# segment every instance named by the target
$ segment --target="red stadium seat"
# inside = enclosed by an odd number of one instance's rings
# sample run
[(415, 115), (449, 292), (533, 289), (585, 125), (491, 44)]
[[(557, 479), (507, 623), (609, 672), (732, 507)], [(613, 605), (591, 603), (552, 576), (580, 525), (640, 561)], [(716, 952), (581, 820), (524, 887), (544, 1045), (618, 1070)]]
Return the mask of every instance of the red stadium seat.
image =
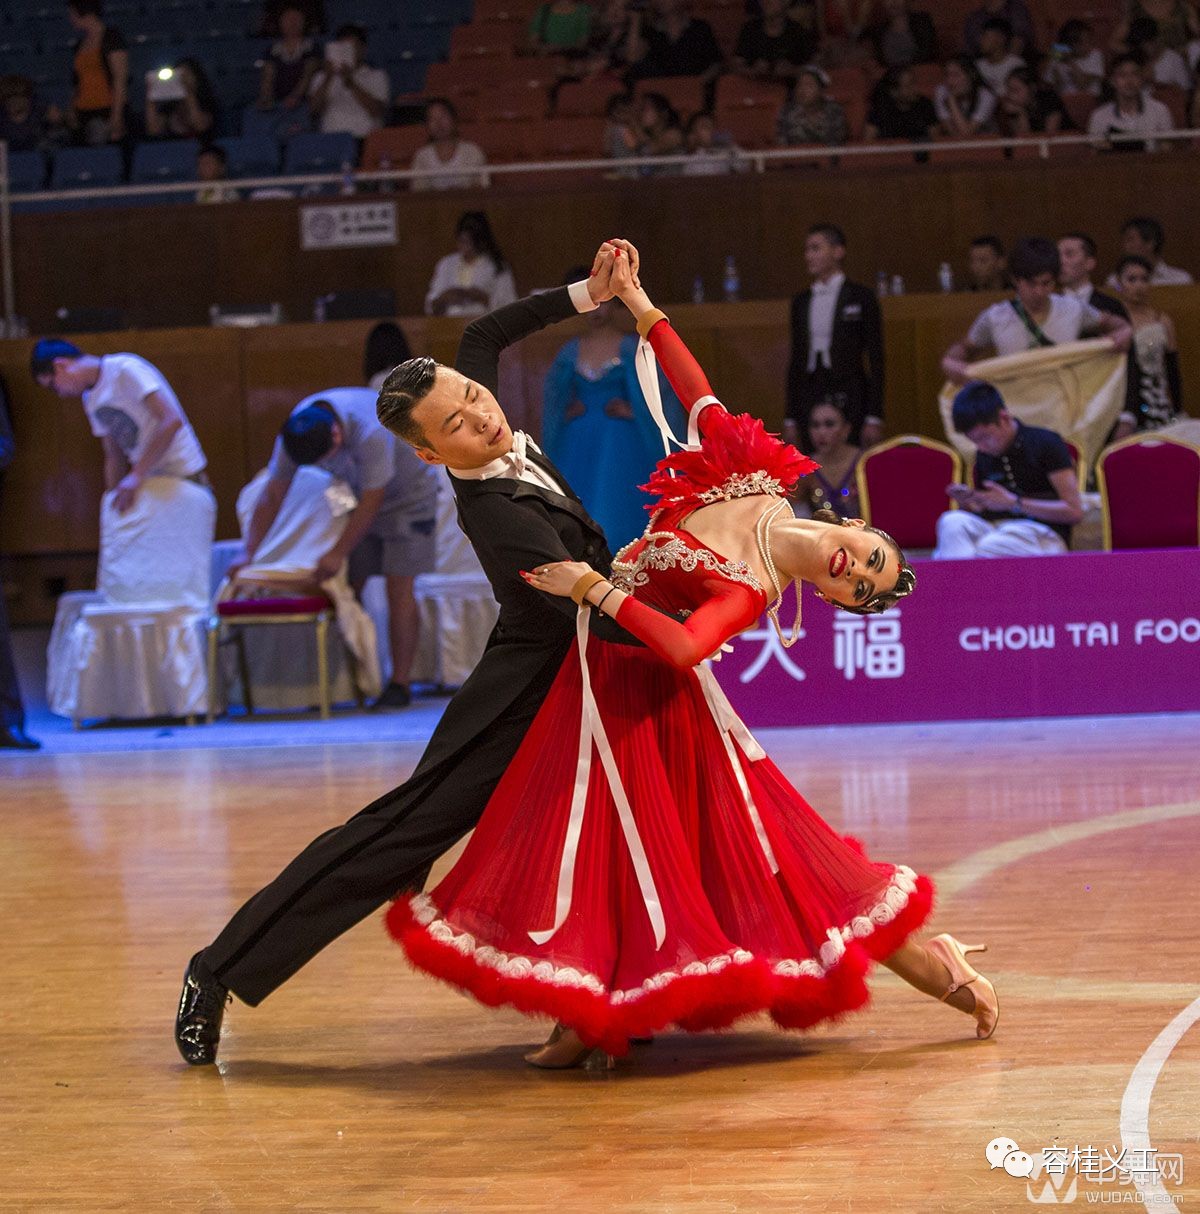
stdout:
[(1066, 92), (1061, 95), (1061, 99), (1072, 124), (1081, 131), (1086, 131), (1091, 113), (1100, 104), (1100, 98), (1090, 93)]
[(1188, 105), (1189, 95), (1187, 91), (1177, 86), (1171, 85), (1155, 84), (1152, 89), (1152, 93), (1155, 98), (1167, 106), (1170, 111), (1175, 128), (1181, 130), (1188, 128)]
[(404, 126), (386, 127), (370, 132), (364, 142), (360, 163), (363, 169), (378, 169), (386, 163), (396, 169), (408, 167), (416, 151), (427, 142), (428, 138), (424, 124), (414, 124)]
[(886, 441), (865, 451), (859, 461), (856, 472), (862, 514), (868, 525), (876, 526), (890, 534), (901, 547), (932, 549), (936, 544), (937, 519), (952, 505), (945, 492), (947, 485), (962, 482), (963, 464), (959, 452), (946, 444), (915, 435), (904, 435)]
[(504, 60), (513, 58), (515, 51), (515, 26), (500, 22), (484, 23), (476, 22), (469, 25), (456, 27), (451, 33), (450, 59), (452, 63)]
[(621, 81), (606, 75), (586, 80), (564, 83), (558, 91), (554, 113), (560, 117), (603, 117), (610, 98), (625, 92), (625, 87)]
[(718, 79), (715, 96), (715, 108), (719, 113), (737, 109), (765, 108), (776, 114), (787, 98), (787, 87), (781, 83), (757, 80), (735, 75), (724, 75)]
[(1101, 494), (1104, 547), (1109, 550), (1200, 546), (1200, 449), (1178, 439), (1151, 433), (1134, 435), (1105, 449), (1097, 460), (1097, 478)]
[(715, 119), (717, 129), (730, 135), (737, 146), (747, 149), (769, 148), (775, 145), (777, 129), (777, 110), (764, 108), (735, 108), (729, 109), (718, 108)]
[(548, 105), (548, 96), (543, 86), (527, 83), (510, 83), (482, 91), (475, 100), (475, 115), (477, 120), (489, 122), (506, 121), (535, 121), (545, 117)]
[(643, 79), (636, 84), (635, 95), (640, 98), (648, 93), (659, 93), (667, 99), (684, 120), (705, 108), (704, 87), (699, 79), (690, 77), (658, 77)]
[(463, 130), (463, 138), (476, 143), (483, 149), (490, 163), (508, 163), (525, 160), (537, 155), (536, 148), (532, 147), (531, 129), (541, 124), (533, 123), (499, 121), (495, 122), (478, 122)]
[(589, 117), (556, 117), (537, 124), (530, 132), (530, 139), (536, 142), (536, 156), (540, 159), (597, 159), (605, 156), (604, 133), (606, 123), (603, 118)]

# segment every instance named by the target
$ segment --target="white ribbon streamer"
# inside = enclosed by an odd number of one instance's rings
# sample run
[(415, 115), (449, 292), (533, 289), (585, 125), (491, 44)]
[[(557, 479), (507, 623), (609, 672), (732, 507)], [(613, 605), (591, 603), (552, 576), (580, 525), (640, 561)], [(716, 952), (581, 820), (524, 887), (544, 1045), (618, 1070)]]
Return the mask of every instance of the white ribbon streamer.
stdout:
[(570, 911), (575, 871), (586, 803), (586, 794), (590, 776), (592, 742), (596, 746), (616, 807), (637, 880), (654, 932), (656, 948), (661, 948), (665, 940), (665, 921), (660, 899), (645, 851), (591, 687), (586, 651), (590, 610), (585, 604), (577, 613), (577, 636), (582, 678), (582, 701), (580, 743), (575, 783), (557, 890), (555, 922), (549, 930), (529, 933), (530, 938), (539, 945), (547, 943), (563, 925)]
[(773, 874), (779, 873), (779, 866), (748, 784), (743, 766), (733, 743), (734, 738), (749, 761), (757, 761), (765, 758), (765, 751), (735, 712), (708, 664), (701, 664), (694, 669), (710, 711), (719, 730), (729, 759), (762, 850)]
[(715, 396), (707, 395), (696, 401), (689, 410), (687, 442), (681, 442), (676, 438), (666, 418), (658, 374), (656, 357), (652, 347), (645, 338), (639, 340), (635, 364), (638, 380), (651, 415), (662, 437), (665, 454), (671, 455), (673, 445), (685, 450), (700, 450), (699, 415), (708, 405), (720, 403)]

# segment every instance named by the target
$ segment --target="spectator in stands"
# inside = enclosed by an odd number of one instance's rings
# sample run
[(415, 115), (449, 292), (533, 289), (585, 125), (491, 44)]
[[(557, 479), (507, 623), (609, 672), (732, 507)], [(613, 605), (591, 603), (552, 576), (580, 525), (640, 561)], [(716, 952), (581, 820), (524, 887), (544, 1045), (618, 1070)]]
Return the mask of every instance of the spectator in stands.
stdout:
[(361, 26), (349, 22), (339, 28), (333, 41), (326, 46), (325, 62), (312, 78), (309, 88), (310, 105), (322, 132), (345, 132), (361, 139), (382, 125), (390, 100), (390, 83), (385, 70), (370, 65), (365, 61), (366, 33)]
[(380, 321), (370, 330), (364, 346), (363, 365), (363, 381), (371, 388), (378, 392), (387, 376), (396, 366), (413, 356), (408, 340), (399, 325), (392, 321)]
[(545, 0), (536, 9), (528, 27), (529, 49), (536, 55), (559, 55), (572, 52), (581, 53), (586, 49), (596, 15), (592, 6), (579, 0)]
[(393, 669), (390, 682), (374, 706), (380, 708), (401, 708), (412, 702), (407, 680), (419, 636), (419, 616), (413, 592), (414, 578), (435, 568), (436, 473), (378, 423), (376, 412), (377, 393), (367, 388), (347, 387), (330, 389), (298, 403), (275, 444), (269, 465), (269, 478), (255, 508), (246, 536), (243, 557), (229, 568), (230, 580), (251, 561), (277, 515), (299, 466), (316, 465), (348, 483), (358, 500), (338, 541), (316, 564), (315, 579), (318, 583), (336, 575), (347, 560), (349, 582), (358, 595), (369, 577), (382, 574), (386, 584)]
[(969, 246), (968, 257), (967, 290), (975, 292), (1005, 291), (1011, 288), (1011, 281), (1007, 271), (1005, 249), (998, 237), (989, 234), (976, 237)]
[(996, 113), (997, 130), (1002, 136), (1019, 137), (1035, 134), (1054, 134), (1070, 128), (1071, 124), (1060, 97), (1048, 86), (1039, 83), (1034, 73), (1023, 65), (1010, 73), (1000, 97)]
[(161, 102), (152, 100), (148, 91), (145, 103), (145, 129), (147, 137), (153, 139), (203, 139), (211, 134), (217, 122), (217, 104), (215, 94), (206, 72), (200, 63), (192, 58), (183, 58), (174, 65), (174, 73), (184, 95), (179, 99)]
[(239, 196), (237, 189), (227, 183), (228, 174), (227, 157), (223, 148), (216, 144), (208, 144), (201, 148), (197, 158), (197, 180), (204, 183), (196, 194), (196, 202), (205, 204), (220, 203), (237, 200)]
[(817, 470), (801, 479), (796, 491), (796, 501), (806, 508), (809, 516), (826, 506), (843, 519), (862, 518), (855, 472), (863, 449), (850, 441), (851, 427), (844, 397), (838, 395), (816, 403), (809, 414), (808, 427), (808, 449), (819, 466)]
[(175, 393), (157, 368), (134, 353), (118, 353), (101, 356), (85, 354), (70, 342), (46, 338), (36, 343), (31, 355), (31, 373), (35, 381), (63, 399), (80, 398), (94, 435), (101, 439), (105, 454), (105, 491), (115, 491), (113, 505), (120, 514), (134, 506), (144, 481), (150, 477), (172, 477), (208, 487), (205, 456)]
[(960, 56), (948, 61), (944, 67), (943, 81), (935, 89), (934, 104), (941, 134), (948, 138), (964, 139), (994, 131), (994, 118), (997, 98), (985, 85), (973, 59), (966, 56)]
[(1065, 441), (1051, 430), (1025, 425), (1009, 412), (997, 387), (978, 381), (967, 384), (955, 397), (952, 414), (954, 428), (976, 446), (975, 479), (980, 488), (957, 484), (946, 489), (961, 508), (943, 513), (938, 520), (934, 559), (957, 559), (1061, 554), (1068, 550), (1071, 527), (1083, 519), (1083, 507), (1073, 459)]
[(471, 211), (461, 215), (456, 228), (456, 251), (438, 260), (425, 300), (425, 310), (428, 315), (469, 316), (482, 315), (518, 299), (513, 277), (483, 212)]
[(864, 140), (890, 139), (923, 142), (931, 139), (939, 124), (932, 100), (920, 93), (917, 88), (915, 75), (910, 67), (892, 67), (873, 89), (864, 132)]
[(781, 145), (823, 144), (829, 146), (839, 146), (847, 141), (849, 132), (846, 114), (842, 105), (827, 96), (828, 79), (823, 70), (813, 65), (807, 65), (799, 74), (792, 99), (784, 104), (779, 114), (777, 137)]
[[(1129, 219), (1123, 225), (1120, 233), (1122, 254), (1126, 256), (1139, 256), (1144, 258), (1152, 265), (1151, 285), (1190, 285), (1193, 281), (1192, 275), (1184, 269), (1171, 266), (1164, 262), (1161, 255), (1165, 242), (1165, 233), (1161, 223), (1157, 219), (1147, 216), (1138, 216)], [(1117, 276), (1113, 273), (1106, 283), (1111, 289), (1119, 287)]]
[(1095, 43), (1093, 27), (1086, 21), (1076, 17), (1064, 23), (1058, 31), (1044, 75), (1044, 81), (1059, 93), (1087, 93), (1099, 97), (1105, 74), (1104, 55)]
[(629, 67), (633, 25), (629, 0), (605, 0), (592, 20), (591, 32), (581, 57), (569, 66), (566, 75), (575, 79), (589, 78), (607, 72), (624, 73)]
[(458, 112), (450, 100), (435, 97), (426, 103), (425, 122), (429, 142), (416, 152), (410, 167), (432, 175), (412, 180), (413, 190), (444, 189), (461, 189), (481, 187), (488, 185), (488, 175), (477, 171), (486, 165), (486, 157), (478, 145), (460, 138), (458, 128)]
[(1062, 295), (1073, 297), (1085, 304), (1104, 312), (1128, 319), (1125, 307), (1120, 300), (1102, 292), (1094, 286), (1091, 277), (1097, 266), (1097, 247), (1092, 237), (1085, 232), (1071, 232), (1059, 238), (1057, 244), (1060, 261), (1059, 284)]
[(634, 8), (630, 44), (631, 79), (686, 76), (699, 78), (707, 84), (715, 80), (723, 65), (723, 58), (711, 26), (705, 21), (691, 16), (687, 0), (650, 0), (645, 11)]
[(1139, 136), (1144, 138), (1123, 140), (1109, 145), (1116, 151), (1155, 150), (1157, 146), (1152, 136), (1173, 131), (1174, 124), (1170, 111), (1163, 103), (1145, 94), (1145, 76), (1140, 60), (1132, 54), (1122, 54), (1115, 59), (1110, 70), (1109, 80), (1113, 93), (1113, 100), (1099, 106), (1091, 114), (1088, 124), (1088, 134), (1101, 141), (1111, 141), (1113, 136)]
[(805, 241), (805, 263), (813, 285), (793, 298), (790, 313), (791, 341), (785, 431), (788, 441), (796, 443), (808, 434), (808, 414), (817, 402), (840, 394), (846, 402), (846, 412), (851, 424), (850, 441), (870, 445), (882, 439), (884, 366), (882, 321), (878, 300), (871, 288), (847, 280), (842, 269), (846, 251), (845, 236), (837, 226), (825, 223), (810, 228)]
[(952, 345), (941, 362), (948, 379), (961, 383), (967, 381), (970, 364), (990, 352), (1003, 356), (1080, 339), (1086, 336), (1108, 335), (1114, 348), (1123, 352), (1129, 348), (1131, 333), (1128, 322), (1119, 316), (1102, 312), (1077, 298), (1055, 293), (1062, 266), (1055, 243), (1039, 236), (1019, 240), (1008, 261), (1016, 287), (1015, 297), (990, 306), (977, 316), (965, 338)]
[(1125, 52), (1130, 51), (1129, 38), (1132, 24), (1140, 18), (1149, 17), (1157, 22), (1165, 45), (1176, 50), (1182, 50), (1192, 38), (1200, 38), (1200, 21), (1195, 4), (1188, 0), (1129, 0), (1125, 18), (1114, 31), (1111, 46), (1114, 51)]
[(73, 92), (70, 123), (80, 143), (92, 146), (123, 141), (127, 134), (127, 120), (129, 64), (127, 47), (120, 30), (105, 25), (101, 0), (69, 0), (68, 13), (71, 26), (79, 36), (73, 51)]
[(68, 133), (64, 117), (57, 106), (46, 106), (38, 103), (33, 82), (24, 76), (5, 76), (0, 79), (0, 141), (7, 142), (10, 152), (18, 152), (48, 149), (61, 145), (66, 140)]
[(1016, 69), (1025, 66), (1025, 59), (1009, 50), (1012, 40), (1012, 28), (1010, 23), (1002, 18), (993, 18), (985, 22), (979, 38), (980, 55), (975, 59), (975, 65), (984, 83), (998, 98), (1002, 95), (1009, 76)]
[(965, 53), (974, 59), (983, 53), (981, 43), (984, 29), (988, 21), (999, 18), (1008, 22), (1011, 34), (1007, 50), (1024, 57), (1033, 50), (1036, 44), (1033, 20), (1025, 0), (983, 0), (979, 8), (969, 14), (964, 24), (963, 47)]
[(737, 74), (757, 79), (793, 81), (801, 67), (813, 60), (818, 48), (818, 40), (813, 32), (788, 17), (786, 0), (762, 0), (760, 16), (748, 18), (739, 32), (730, 70)]
[(867, 30), (874, 16), (877, 0), (825, 0), (818, 10), (822, 61), (831, 66), (849, 66), (865, 63), (869, 57), (869, 45), (866, 39)]
[(304, 13), (307, 29), (316, 34), (324, 32), (327, 25), (324, 0), (266, 0), (256, 37), (274, 39), (279, 37), (281, 32), (281, 19), (283, 11), (290, 6), (299, 5)]
[(931, 16), (926, 11), (912, 11), (910, 0), (883, 0), (881, 18), (868, 30), (868, 36), (875, 49), (876, 57), (880, 64), (889, 69), (906, 67), (914, 64), (936, 62), (938, 58), (937, 37)]
[(1155, 429), (1178, 420), (1183, 416), (1181, 379), (1175, 326), (1170, 316), (1154, 307), (1149, 300), (1153, 268), (1145, 258), (1133, 255), (1123, 257), (1116, 268), (1121, 295), (1132, 323), (1133, 334), (1125, 411), (1121, 415), (1114, 437), (1119, 440), (1139, 430)]
[(300, 3), (285, 4), (278, 16), (279, 37), (272, 45), (262, 64), (257, 107), (267, 112), (278, 107), (292, 112), (302, 107), (307, 97), (312, 80), (320, 64), (317, 45), (309, 30), (309, 15)]
[[(683, 149), (684, 137), (681, 122), (678, 114), (667, 98), (660, 94), (651, 92), (642, 97), (636, 112), (637, 116), (633, 132), (636, 142), (635, 153), (640, 156), (663, 156), (679, 154)], [(653, 175), (673, 171), (671, 166), (646, 166), (643, 173)]]
[(632, 94), (622, 93), (611, 96), (606, 106), (606, 121), (604, 133), (605, 154), (610, 158), (619, 159), (636, 155), (639, 140), (635, 102)]
[(1130, 53), (1141, 59), (1146, 80), (1153, 85), (1164, 85), (1178, 88), (1190, 93), (1192, 86), (1192, 78), (1184, 55), (1179, 51), (1167, 46), (1158, 23), (1151, 17), (1140, 17), (1130, 22), (1127, 40)]
[(685, 143), (687, 154), (682, 169), (683, 175), (698, 176), (724, 175), (736, 171), (742, 171), (745, 166), (738, 149), (729, 138), (724, 138), (717, 129), (714, 117), (708, 112), (701, 111), (691, 116), (687, 123), (685, 131)]

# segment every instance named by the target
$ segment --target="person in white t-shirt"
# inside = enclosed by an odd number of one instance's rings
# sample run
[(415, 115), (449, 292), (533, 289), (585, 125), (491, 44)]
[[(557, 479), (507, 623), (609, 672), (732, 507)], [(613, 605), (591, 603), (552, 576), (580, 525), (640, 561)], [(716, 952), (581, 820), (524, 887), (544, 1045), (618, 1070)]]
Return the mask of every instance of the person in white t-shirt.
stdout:
[(1191, 72), (1183, 54), (1178, 50), (1169, 47), (1163, 37), (1160, 24), (1153, 17), (1143, 16), (1131, 20), (1126, 41), (1131, 53), (1141, 58), (1148, 84), (1176, 87), (1190, 93), (1193, 86)]
[[(1144, 258), (1152, 267), (1150, 286), (1191, 285), (1194, 280), (1192, 275), (1184, 269), (1168, 265), (1162, 258), (1162, 252), (1165, 242), (1165, 232), (1161, 223), (1155, 218), (1148, 216), (1136, 216), (1127, 220), (1122, 226), (1120, 234), (1122, 256), (1135, 256)], [(1119, 289), (1120, 285), (1117, 275), (1112, 273), (1105, 284), (1112, 289)]]
[(1122, 140), (1114, 145), (1117, 149), (1130, 150), (1144, 146), (1146, 150), (1156, 150), (1156, 142), (1150, 136), (1172, 132), (1175, 128), (1170, 111), (1165, 105), (1145, 93), (1145, 74), (1140, 61), (1135, 55), (1118, 55), (1111, 68), (1109, 78), (1115, 99), (1096, 108), (1088, 120), (1088, 134), (1099, 140), (1109, 140), (1113, 135), (1146, 136), (1144, 144), (1130, 139)]
[(1012, 26), (1005, 18), (991, 18), (984, 24), (979, 41), (980, 55), (974, 63), (986, 86), (998, 97), (1003, 94), (1008, 77), (1015, 70), (1025, 66), (1025, 59), (1009, 51), (1013, 35)]
[(996, 95), (986, 87), (973, 60), (967, 56), (959, 56), (948, 61), (944, 66), (944, 78), (934, 92), (934, 107), (941, 134), (948, 138), (965, 139), (994, 130), (994, 117), (997, 101)]
[(1043, 79), (1058, 93), (1086, 93), (1099, 97), (1105, 73), (1103, 53), (1096, 44), (1092, 26), (1085, 20), (1073, 18), (1064, 23), (1058, 32), (1051, 53), (1051, 61), (1045, 69)]
[(461, 215), (456, 228), (456, 251), (441, 258), (437, 263), (425, 300), (425, 312), (430, 315), (461, 316), (479, 316), (516, 301), (517, 295), (513, 277), (483, 212), (471, 211)]
[(310, 105), (323, 133), (346, 132), (361, 139), (383, 125), (390, 98), (390, 82), (386, 72), (365, 63), (366, 34), (362, 27), (354, 24), (345, 24), (339, 28), (334, 40), (326, 46), (326, 62), (313, 78), (309, 90)]
[(970, 379), (969, 365), (991, 352), (1003, 356), (1105, 334), (1117, 351), (1128, 350), (1132, 333), (1126, 319), (1101, 311), (1075, 297), (1054, 293), (1062, 267), (1056, 243), (1042, 237), (1030, 237), (1017, 242), (1007, 262), (1016, 286), (1016, 297), (988, 307), (978, 315), (964, 338), (950, 347), (943, 359), (942, 367), (949, 380), (962, 384)]
[(478, 172), (486, 163), (486, 156), (479, 146), (459, 137), (457, 111), (451, 102), (442, 98), (433, 98), (426, 103), (425, 121), (429, 142), (415, 152), (410, 168), (430, 175), (412, 179), (412, 190), (485, 188), (489, 183), (488, 174)]
[(70, 342), (45, 338), (35, 345), (30, 362), (34, 381), (65, 399), (80, 396), (93, 433), (102, 440), (105, 457), (105, 489), (115, 490), (114, 505), (119, 513), (126, 513), (135, 502), (143, 482), (150, 477), (176, 477), (207, 486), (206, 458), (176, 395), (160, 371), (138, 355), (123, 352), (101, 356), (86, 354)]

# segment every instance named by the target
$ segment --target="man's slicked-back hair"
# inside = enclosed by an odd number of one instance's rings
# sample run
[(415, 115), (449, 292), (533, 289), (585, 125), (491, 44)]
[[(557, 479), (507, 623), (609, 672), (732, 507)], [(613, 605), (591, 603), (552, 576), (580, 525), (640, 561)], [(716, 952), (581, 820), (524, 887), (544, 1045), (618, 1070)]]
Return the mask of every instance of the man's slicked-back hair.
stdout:
[(338, 419), (331, 405), (325, 401), (315, 401), (304, 409), (291, 415), (282, 426), (280, 434), (282, 445), (289, 458), (296, 464), (302, 466), (314, 464), (328, 454), (333, 444), (333, 425)]
[(433, 389), (439, 364), (431, 357), (409, 358), (394, 368), (382, 385), (377, 402), (377, 416), (380, 424), (412, 446), (429, 449), (430, 445), (422, 428), (413, 418), (412, 411)]
[(1080, 231), (1070, 231), (1063, 235), (1059, 240), (1076, 240), (1081, 244), (1087, 257), (1096, 258), (1098, 254), (1098, 249), (1095, 240), (1090, 234)]
[(830, 222), (821, 222), (813, 225), (808, 229), (807, 235), (811, 236), (816, 235), (822, 236), (834, 247), (846, 248), (847, 244), (846, 237), (842, 229), (838, 226)]
[(1000, 412), (1006, 407), (1002, 395), (994, 385), (981, 381), (972, 381), (964, 386), (955, 396), (952, 406), (952, 419), (955, 431), (961, 434), (966, 434), (979, 425), (993, 424), (999, 420)]
[(30, 366), (31, 374), (35, 380), (53, 373), (55, 360), (59, 358), (80, 358), (84, 352), (73, 344), (64, 340), (51, 338), (39, 340), (32, 349)]

